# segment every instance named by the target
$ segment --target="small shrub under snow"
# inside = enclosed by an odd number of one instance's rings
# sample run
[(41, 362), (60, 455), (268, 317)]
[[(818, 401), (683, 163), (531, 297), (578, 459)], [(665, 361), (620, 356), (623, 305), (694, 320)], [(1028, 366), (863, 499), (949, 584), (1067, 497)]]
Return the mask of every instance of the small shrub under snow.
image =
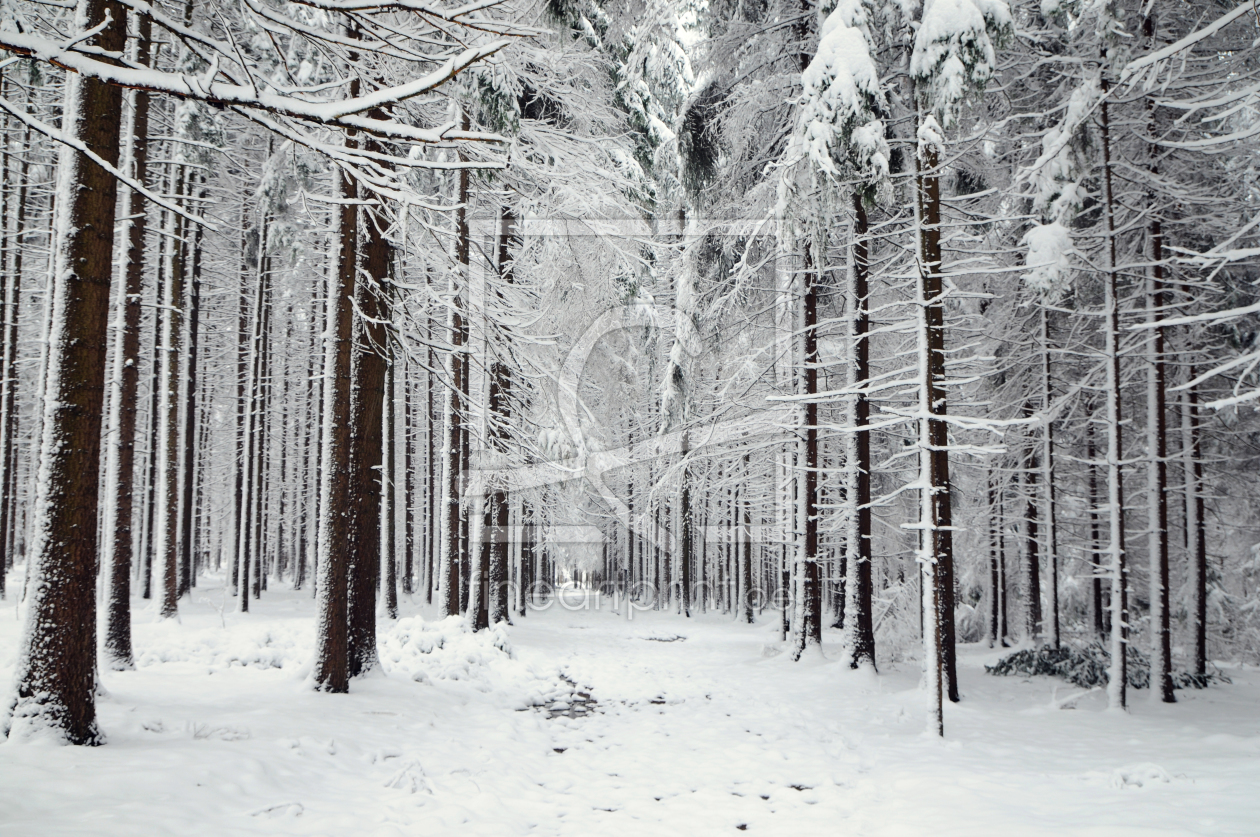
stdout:
[(555, 668), (538, 669), (518, 659), (511, 648), (504, 626), (498, 625), (480, 632), (472, 631), (465, 616), (453, 616), (437, 621), (426, 621), (419, 617), (404, 618), (377, 636), (381, 662), (386, 674), (393, 677), (404, 677), (422, 683), (461, 682), (480, 692), (497, 692), (512, 695), (515, 709), (550, 706), (559, 701), (571, 701), (578, 686), (564, 680)]
[[(1075, 685), (1085, 688), (1104, 686), (1108, 683), (1108, 671), (1111, 661), (1110, 651), (1098, 642), (1064, 644), (1058, 649), (1048, 646), (1014, 652), (985, 669), (989, 674), (1026, 676), (1039, 675), (1059, 677)], [(1137, 689), (1149, 688), (1150, 683), (1150, 663), (1146, 655), (1130, 643), (1126, 648), (1126, 674), (1129, 687)], [(1199, 676), (1184, 671), (1173, 673), (1174, 688), (1204, 688), (1214, 682), (1230, 682), (1220, 672)]]
[(378, 635), (378, 647), (382, 664), (388, 674), (408, 676), (419, 682), (434, 680), (482, 680), (490, 668), (514, 658), (505, 630), (500, 624), (482, 632), (473, 632), (463, 616), (452, 616), (441, 620), (429, 622), (419, 617), (402, 618), (386, 631)]

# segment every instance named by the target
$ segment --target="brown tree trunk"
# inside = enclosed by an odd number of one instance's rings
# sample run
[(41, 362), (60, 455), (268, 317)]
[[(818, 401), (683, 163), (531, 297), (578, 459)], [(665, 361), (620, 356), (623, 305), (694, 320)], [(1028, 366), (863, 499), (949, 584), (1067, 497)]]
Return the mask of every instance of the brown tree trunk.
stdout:
[[(194, 492), (197, 455), (197, 401), (200, 304), (202, 255), (201, 246), (203, 231), (199, 226), (194, 233), (190, 288), (187, 296), (188, 340), (186, 363), (186, 387), (182, 457), (182, 513), (179, 568), (179, 596), (187, 595), (195, 584), (195, 577), (193, 561), (195, 534), (194, 529), (195, 519), (193, 513), (195, 502)], [(203, 205), (207, 191), (202, 187), (199, 205)]]
[[(30, 734), (46, 728), (73, 744), (97, 744), (100, 740), (95, 714), (97, 523), (105, 357), (112, 273), (117, 181), (111, 174), (77, 150), (62, 148), (58, 176), (58, 192), (64, 197), (53, 241), (54, 277), (39, 484), (34, 510), (34, 570), (29, 588), (26, 625), (15, 671), (16, 698), (11, 710), (10, 734)], [(118, 165), (122, 90), (90, 78), (68, 77), (61, 129), (110, 165)], [(124, 50), (127, 15), (116, 0), (81, 0), (77, 16), (88, 28), (102, 27), (87, 43), (107, 54)]]
[[(460, 295), (466, 291), (470, 252), (467, 206), (469, 199), (469, 172), (462, 168), (458, 173), (458, 188), (456, 218), (456, 272), (453, 276), (456, 283), (449, 312), (450, 338), (450, 377), (447, 394), (448, 408), (444, 411), (447, 431), (444, 497), (445, 501), (442, 552), (443, 615), (452, 615), (462, 612), (466, 599), (467, 555), (463, 538), (462, 491), (466, 461), (463, 452), (466, 437), (463, 426), (468, 390), (467, 330)], [(461, 118), (461, 125), (466, 129), (469, 123), (466, 115)]]
[[(1158, 679), (1160, 701), (1167, 703), (1176, 703), (1172, 675), (1169, 582), (1166, 367), (1164, 358), (1165, 336), (1163, 328), (1155, 327), (1149, 331), (1148, 385), (1147, 390), (1148, 534), (1150, 620), (1152, 631), (1151, 688), (1155, 690)], [(1165, 314), (1163, 309), (1167, 301), (1164, 285), (1164, 236), (1154, 191), (1148, 193), (1148, 207), (1153, 214), (1148, 226), (1152, 260), (1146, 297), (1148, 325), (1154, 323)], [(1144, 15), (1142, 31), (1148, 49), (1158, 49), (1155, 14)], [(1153, 180), (1159, 177), (1158, 158), (1163, 149), (1151, 145), (1149, 170)], [(1146, 103), (1149, 125), (1153, 136), (1159, 129), (1154, 101), (1148, 97)]]
[(384, 214), (368, 210), (361, 215), (365, 280), (356, 286), (356, 298), (362, 315), (359, 332), (361, 340), (353, 359), (350, 415), (355, 431), (351, 437), (352, 496), (355, 507), (349, 567), (348, 641), (349, 669), (351, 678), (366, 673), (379, 664), (376, 645), (376, 600), (381, 562), (381, 469), (384, 461), (383, 414), (387, 368), (385, 319), (389, 316), (385, 285), (388, 280), (390, 246), (384, 236)]
[(1101, 88), (1104, 94), (1099, 107), (1103, 161), (1103, 212), (1105, 220), (1107, 268), (1103, 276), (1104, 292), (1103, 323), (1107, 443), (1107, 507), (1109, 511), (1109, 553), (1112, 588), (1110, 611), (1111, 631), (1110, 650), (1112, 657), (1108, 688), (1109, 708), (1124, 708), (1127, 704), (1127, 649), (1129, 633), (1127, 557), (1125, 551), (1124, 491), (1123, 478), (1123, 409), (1121, 387), (1120, 316), (1116, 213), (1111, 156), (1110, 105), (1106, 95), (1111, 87), (1105, 71), (1101, 77)]
[(818, 538), (819, 446), (817, 419), (817, 401), (812, 398), (818, 393), (817, 306), (817, 282), (810, 247), (805, 244), (802, 295), (802, 395), (806, 396), (803, 406), (803, 446), (799, 480), (801, 496), (798, 500), (802, 505), (798, 524), (802, 529), (803, 552), (799, 561), (801, 597), (799, 606), (800, 624), (795, 626), (793, 659), (798, 659), (809, 646), (820, 646), (822, 622), (821, 584), (818, 562)]
[(404, 355), (404, 365), (401, 371), (402, 379), (402, 395), (404, 406), (401, 429), (403, 450), (404, 503), (403, 508), (404, 530), (404, 557), (402, 586), (404, 594), (411, 596), (414, 590), (415, 569), (414, 565), (415, 545), (415, 493), (416, 483), (413, 450), (413, 440), (414, 414), (409, 363)]
[[(1035, 643), (1040, 638), (1042, 621), (1041, 602), (1038, 482), (1040, 465), (1035, 446), (1031, 446), (1025, 457), (1023, 474), (1025, 489), (1024, 539), (1025, 549), (1025, 574), (1026, 592), (1024, 633), (1026, 638)], [(1032, 405), (1026, 401), (1024, 409), (1024, 417), (1032, 417)]]
[[(1159, 689), (1160, 701), (1167, 703), (1176, 702), (1172, 674), (1169, 583), (1167, 441), (1167, 403), (1164, 329), (1152, 327), (1148, 338), (1149, 362), (1147, 395), (1148, 475), (1148, 534), (1150, 609), (1152, 634), (1151, 687)], [(1163, 279), (1163, 235), (1160, 220), (1153, 219), (1149, 228), (1152, 251), (1152, 266), (1147, 289), (1147, 321), (1152, 324), (1164, 315), (1163, 309), (1167, 302)]]
[[(489, 576), (489, 623), (510, 622), (509, 589), (509, 517), (511, 497), (505, 486), (497, 485), (490, 496), (493, 536), (488, 570)], [(508, 425), (511, 418), (512, 377), (506, 358), (511, 346), (502, 346), (491, 370), (489, 413), (494, 424), (491, 434), (492, 446), (498, 456), (505, 457), (507, 453)], [(514, 283), (513, 261), (514, 252), (520, 244), (515, 215), (510, 209), (504, 208), (500, 222), (498, 254), (498, 271), (501, 284), (505, 286)], [(500, 462), (499, 468), (507, 463)]]
[(1043, 481), (1046, 495), (1045, 534), (1049, 594), (1048, 599), (1049, 612), (1048, 626), (1050, 645), (1056, 649), (1060, 648), (1058, 557), (1057, 501), (1054, 426), (1051, 416), (1053, 391), (1049, 311), (1043, 306), (1041, 311), (1042, 365), (1042, 397), (1045, 425), (1043, 429), (1042, 450)]
[(384, 457), (388, 465), (388, 478), (383, 480), (385, 544), (382, 559), (385, 572), (383, 583), (384, 601), (387, 617), (394, 620), (398, 618), (396, 528), (397, 510), (396, 501), (397, 495), (396, 484), (399, 478), (397, 466), (397, 431), (398, 421), (396, 405), (397, 394), (398, 358), (388, 364), (385, 404), (387, 412), (385, 419), (388, 435)]
[[(337, 693), (348, 692), (347, 586), (352, 520), (350, 451), (352, 431), (350, 396), (354, 314), (353, 305), (358, 261), (356, 189), (354, 181), (343, 171), (338, 176), (342, 204), (339, 209), (339, 234), (340, 252), (336, 272), (330, 274), (326, 307), (323, 440), (317, 578), (318, 619), (315, 663), (312, 677), (316, 690)], [(351, 95), (358, 95), (359, 83), (356, 78), (350, 85)], [(346, 143), (354, 143), (352, 135)]]
[[(1182, 425), (1183, 451), (1186, 486), (1185, 492), (1188, 564), (1192, 595), (1191, 632), (1193, 651), (1193, 673), (1200, 677), (1206, 675), (1207, 641), (1207, 600), (1206, 577), (1207, 562), (1205, 516), (1205, 505), (1203, 490), (1201, 435), (1199, 431), (1199, 409), (1197, 388), (1189, 387), (1186, 391), (1182, 409)], [(1193, 381), (1196, 376), (1195, 364), (1191, 363), (1187, 369), (1187, 381)]]
[(866, 663), (875, 666), (875, 646), (872, 609), (872, 547), (870, 402), (864, 389), (870, 377), (870, 316), (868, 219), (862, 196), (854, 193), (854, 238), (852, 260), (852, 290), (850, 304), (854, 306), (852, 317), (853, 361), (853, 383), (855, 388), (853, 449), (855, 474), (853, 503), (856, 529), (849, 560), (851, 574), (847, 586), (851, 588), (849, 614), (851, 651), (850, 666), (855, 669)]
[[(442, 526), (439, 514), (440, 508), (438, 500), (438, 483), (440, 475), (437, 458), (437, 447), (438, 425), (434, 413), (434, 369), (436, 356), (431, 348), (425, 348), (428, 369), (425, 374), (425, 465), (426, 469), (424, 558), (425, 598), (426, 604), (432, 604), (439, 573), (435, 561), (445, 562), (445, 558), (438, 558), (438, 550), (441, 544), (439, 536)], [(427, 334), (431, 344), (433, 335), (433, 321), (431, 316), (426, 316)]]
[[(161, 360), (154, 350), (149, 377), (148, 445), (142, 514), (142, 566), (140, 570), (142, 598), (147, 600), (152, 598), (153, 558), (155, 545), (154, 528), (156, 502), (158, 455), (157, 451)], [(160, 347), (164, 313), (162, 303), (164, 296), (165, 266), (159, 257), (156, 273), (154, 304), (152, 348)]]
[(1097, 453), (1092, 423), (1086, 425), (1086, 457), (1088, 464), (1088, 493), (1090, 542), (1091, 591), (1093, 626), (1095, 634), (1100, 641), (1105, 637), (1107, 632), (1102, 591), (1102, 567), (1099, 560), (1102, 554), (1100, 525), (1098, 512), (1099, 498), (1097, 479), (1098, 469), (1095, 460)]
[(267, 289), (270, 273), (266, 252), (267, 242), (267, 224), (264, 218), (258, 227), (259, 267), (249, 335), (247, 374), (245, 389), (245, 411), (241, 448), (239, 452), (242, 462), (242, 497), (238, 536), (239, 573), (238, 606), (241, 612), (248, 612), (251, 593), (257, 598), (257, 565), (259, 558), (257, 546), (258, 468), (259, 459), (258, 452), (260, 439), (259, 424), (263, 416), (260, 381), (263, 373), (262, 359), (268, 302)]
[[(124, 273), (125, 285), (119, 302), (123, 312), (115, 365), (119, 388), (116, 394), (117, 436), (115, 440), (112, 511), (114, 519), (105, 523), (112, 531), (112, 546), (109, 558), (108, 599), (103, 650), (106, 664), (113, 668), (128, 669), (134, 667), (131, 642), (130, 583), (133, 544), (132, 523), (134, 502), (135, 454), (139, 367), (141, 307), (145, 258), (147, 215), (143, 198), (131, 189), (123, 194), (121, 208), (128, 235)], [(150, 96), (146, 92), (136, 91), (133, 106), (130, 173), (135, 182), (144, 183), (147, 177)], [(137, 16), (136, 62), (142, 66), (149, 66), (152, 23), (147, 15)]]
[[(756, 585), (753, 575), (752, 554), (751, 502), (746, 496), (741, 504), (743, 538), (741, 559), (742, 563), (741, 574), (742, 581), (739, 606), (742, 623), (751, 624), (755, 623), (753, 603)], [(750, 482), (752, 477), (749, 454), (744, 455), (743, 477)]]
[(996, 490), (991, 467), (987, 471), (988, 531), (990, 566), (990, 589), (988, 623), (989, 647), (993, 647), (1001, 640), (999, 624), (999, 610), (1000, 588), (998, 541), (1000, 521), (997, 516)]
[[(20, 279), (11, 275), (9, 268), (10, 237), (9, 232), (10, 204), (10, 150), (11, 146), (9, 116), (5, 112), (0, 137), (3, 147), (0, 151), (0, 303), (3, 307), (3, 316), (0, 320), (0, 340), (4, 355), (0, 362), (0, 600), (6, 597), (6, 576), (10, 558), (7, 544), (10, 519), (9, 472), (16, 459), (11, 454), (12, 439), (7, 432), (9, 412), (15, 405), (14, 393), (15, 381), (4, 374), (9, 365), (7, 358), (17, 348), (8, 341), (8, 321), (20, 290)], [(8, 98), (7, 77), (0, 75), (0, 97)]]
[(272, 262), (267, 256), (263, 262), (263, 279), (260, 285), (260, 299), (262, 316), (257, 339), (254, 409), (252, 454), (254, 461), (251, 467), (253, 483), (250, 493), (252, 510), (250, 514), (251, 525), (250, 550), (252, 569), (250, 589), (254, 600), (260, 599), (262, 590), (266, 589), (268, 571), (267, 534), (271, 528), (266, 525), (269, 457), (268, 443), (269, 439), (271, 331), (273, 296), (271, 284)]
[[(21, 303), (27, 208), (29, 161), (23, 154), (18, 167), (18, 188), (11, 271), (6, 273), (8, 280), (6, 290), (3, 340), (4, 352), (0, 373), (4, 379), (0, 430), (2, 434), (3, 466), (0, 470), (0, 539), (0, 598), (5, 597), (3, 574), (15, 561), (14, 549), (17, 541), (17, 499), (16, 495), (18, 464), (17, 452), (18, 434), (16, 389), (18, 380), (18, 325)], [(29, 126), (24, 129), (23, 148), (30, 148), (31, 130)], [(30, 96), (28, 92), (26, 109), (31, 110)], [(10, 266), (7, 257), (1, 267)], [(4, 217), (7, 224), (7, 208)], [(0, 227), (6, 233), (8, 227)]]
[[(160, 561), (161, 579), (159, 613), (164, 618), (175, 618), (178, 608), (178, 524), (180, 447), (179, 404), (181, 391), (180, 370), (183, 349), (184, 255), (182, 218), (172, 212), (167, 212), (170, 224), (167, 233), (168, 265), (164, 299), (163, 337), (160, 346), (161, 359), (158, 440), (158, 487), (155, 498), (157, 517), (155, 558)], [(173, 165), (170, 177), (174, 202), (178, 205), (184, 186), (184, 166)]]
[(932, 452), (930, 483), (933, 512), (931, 553), (935, 562), (935, 611), (938, 624), (943, 685), (949, 700), (955, 703), (960, 699), (957, 682), (954, 613), (954, 587), (951, 486), (948, 455), (948, 426), (943, 418), (947, 413), (945, 391), (944, 288), (942, 275), (940, 166), (937, 148), (926, 145), (921, 156), (920, 192), (922, 235), (922, 277), (927, 331), (928, 365), (926, 380), (929, 407), (928, 434)]
[[(1152, 653), (1150, 657), (1150, 687), (1159, 689), (1159, 700), (1165, 703), (1177, 703), (1177, 697), (1173, 692), (1172, 631), (1169, 627), (1168, 574), (1168, 394), (1164, 363), (1164, 329), (1150, 329), (1149, 342), (1150, 364), (1147, 392), (1148, 523), (1148, 547), (1150, 558), (1150, 621), (1152, 628)], [(1162, 316), (1165, 302), (1163, 275), (1163, 233), (1158, 220), (1149, 224), (1153, 266), (1147, 293), (1147, 319), (1153, 322)]]
[[(249, 356), (250, 317), (247, 290), (250, 284), (248, 257), (251, 242), (248, 206), (242, 202), (240, 217), (241, 238), (240, 243), (241, 262), (240, 267), (240, 284), (237, 295), (237, 326), (235, 390), (236, 417), (233, 464), (233, 532), (231, 584), (234, 591), (239, 591), (240, 577), (243, 555), (238, 534), (244, 525), (245, 514), (244, 501), (245, 458), (248, 407), (245, 398)], [(259, 249), (254, 257), (261, 258), (261, 228), (255, 232), (259, 239)]]

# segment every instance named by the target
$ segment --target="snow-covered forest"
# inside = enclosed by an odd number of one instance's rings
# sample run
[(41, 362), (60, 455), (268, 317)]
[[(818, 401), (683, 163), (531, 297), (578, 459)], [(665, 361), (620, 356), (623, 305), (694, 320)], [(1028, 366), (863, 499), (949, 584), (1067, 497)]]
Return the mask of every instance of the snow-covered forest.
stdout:
[(0, 829), (23, 833), (599, 834), (604, 833), (1246, 833), (1260, 814), (1260, 299), (1260, 12), (1247, 0), (3, 0), (0, 4), (0, 598), (0, 789)]

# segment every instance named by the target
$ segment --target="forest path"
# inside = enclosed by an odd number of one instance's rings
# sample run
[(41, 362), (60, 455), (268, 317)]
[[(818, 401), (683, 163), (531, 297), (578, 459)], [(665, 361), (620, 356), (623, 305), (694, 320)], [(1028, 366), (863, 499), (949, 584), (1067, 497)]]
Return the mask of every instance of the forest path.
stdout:
[[(507, 632), (514, 659), (447, 623), (381, 620), (383, 673), (354, 681), (349, 696), (314, 695), (304, 684), (314, 637), (310, 594), (273, 588), (250, 614), (219, 613), (224, 593), (210, 580), (182, 608), (181, 623), (160, 623), (136, 600), (137, 671), (105, 673), (99, 713), (109, 744), (95, 749), (0, 743), (0, 834), (632, 835), (787, 834), (1101, 834), (1254, 833), (1260, 815), (1260, 672), (1233, 671), (1234, 685), (1187, 694), (1177, 706), (1152, 706), (1140, 692), (1129, 715), (1104, 712), (1099, 694), (1083, 697), (1075, 711), (1051, 709), (1054, 682), (987, 677), (980, 667), (994, 652), (972, 647), (962, 651), (963, 704), (946, 710), (947, 740), (923, 735), (925, 713), (915, 664), (887, 665), (879, 677), (847, 671), (829, 632), (823, 655), (795, 665), (779, 652), (773, 613), (750, 627), (713, 613), (686, 619), (662, 612), (618, 612), (573, 598), (518, 620)], [(0, 624), (0, 682), (8, 683), (18, 639), (10, 601)], [(585, 717), (550, 717), (575, 687), (594, 701)], [(443, 647), (417, 655), (413, 650), (436, 637)], [(1059, 699), (1078, 690), (1058, 685)], [(422, 610), (407, 602), (405, 617)]]

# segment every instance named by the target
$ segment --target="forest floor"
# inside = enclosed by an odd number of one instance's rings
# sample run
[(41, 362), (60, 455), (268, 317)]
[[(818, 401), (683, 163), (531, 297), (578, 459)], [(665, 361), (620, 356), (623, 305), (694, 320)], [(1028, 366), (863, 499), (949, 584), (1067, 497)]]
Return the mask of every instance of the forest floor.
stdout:
[[(353, 682), (350, 695), (318, 695), (305, 688), (315, 630), (310, 593), (273, 589), (246, 614), (237, 613), (212, 578), (181, 604), (181, 622), (157, 623), (149, 602), (136, 601), (136, 671), (105, 673), (98, 713), (108, 744), (95, 748), (60, 747), (41, 742), (0, 743), (0, 833), (27, 835), (317, 834), (322, 835), (736, 835), (1039, 835), (1258, 834), (1260, 826), (1260, 670), (1230, 668), (1233, 684), (1179, 694), (1177, 705), (1154, 705), (1139, 691), (1128, 714), (1107, 712), (1099, 692), (1054, 708), (1080, 689), (1043, 678), (997, 678), (983, 672), (998, 655), (984, 647), (966, 647), (959, 658), (963, 703), (947, 708), (945, 741), (927, 734), (917, 664), (888, 665), (879, 676), (853, 672), (834, 660), (840, 649), (826, 642), (823, 656), (793, 664), (779, 650), (772, 612), (750, 627), (713, 613), (689, 620), (654, 612), (613, 613), (607, 601), (531, 613), (504, 633), (469, 635), (456, 620), (422, 622), (419, 605), (406, 603), (397, 625), (380, 620), (382, 671)], [(9, 689), (19, 630), (12, 596), (0, 611), (0, 689)]]

